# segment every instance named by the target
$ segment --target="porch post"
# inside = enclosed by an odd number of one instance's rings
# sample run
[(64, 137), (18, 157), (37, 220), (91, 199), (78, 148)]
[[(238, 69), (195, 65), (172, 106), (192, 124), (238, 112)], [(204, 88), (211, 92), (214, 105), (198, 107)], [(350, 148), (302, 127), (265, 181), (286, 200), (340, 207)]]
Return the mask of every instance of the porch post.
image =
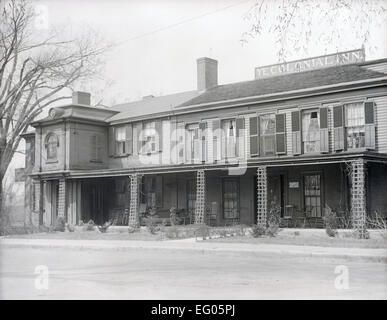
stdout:
[(195, 216), (195, 224), (201, 224), (205, 223), (205, 174), (204, 170), (198, 170), (197, 173), (197, 184), (196, 195)]
[(259, 166), (257, 169), (257, 225), (264, 227), (266, 227), (267, 219), (267, 167), (265, 166)]
[(352, 184), (351, 209), (353, 229), (359, 232), (358, 233), (360, 238), (365, 238), (367, 233), (366, 226), (366, 188), (365, 181), (366, 171), (365, 164), (363, 159), (359, 159), (352, 162), (352, 168), (351, 172)]
[(129, 175), (130, 179), (130, 206), (129, 213), (128, 226), (131, 228), (137, 228), (139, 225), (139, 186), (140, 176), (136, 173)]
[(59, 179), (59, 187), (58, 206), (58, 217), (66, 218), (66, 181), (64, 178), (60, 178), (62, 179)]

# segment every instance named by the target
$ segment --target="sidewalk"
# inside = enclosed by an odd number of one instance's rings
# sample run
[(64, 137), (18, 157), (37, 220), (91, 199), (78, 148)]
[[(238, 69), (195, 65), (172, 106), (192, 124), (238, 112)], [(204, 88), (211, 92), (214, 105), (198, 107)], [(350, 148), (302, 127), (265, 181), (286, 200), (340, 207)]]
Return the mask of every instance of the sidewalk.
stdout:
[(265, 254), (295, 255), (307, 257), (339, 258), (346, 259), (362, 259), (378, 261), (387, 261), (387, 249), (355, 248), (322, 247), (314, 246), (306, 246), (267, 244), (225, 243), (220, 243), (201, 241), (195, 241), (195, 239), (172, 240), (166, 241), (149, 241), (127, 240), (85, 240), (35, 239), (18, 239), (2, 238), (0, 241), (0, 249), (13, 247), (26, 248), (53, 248), (76, 249), (80, 250), (84, 249), (99, 250), (113, 250), (120, 251), (134, 249), (152, 249), (175, 250), (187, 250), (198, 251), (204, 253), (228, 252), (232, 253)]

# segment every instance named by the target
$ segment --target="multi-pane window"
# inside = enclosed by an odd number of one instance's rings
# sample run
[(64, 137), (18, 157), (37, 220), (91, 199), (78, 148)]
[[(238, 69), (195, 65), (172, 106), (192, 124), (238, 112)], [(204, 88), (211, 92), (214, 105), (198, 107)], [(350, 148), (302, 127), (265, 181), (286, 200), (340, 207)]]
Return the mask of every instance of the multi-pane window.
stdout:
[(192, 161), (198, 161), (200, 156), (199, 155), (200, 146), (199, 133), (199, 125), (197, 124), (191, 124), (186, 126), (186, 132), (187, 137), (186, 144), (186, 152), (187, 160)]
[(275, 155), (275, 114), (270, 114), (266, 115), (260, 116), (260, 145), (261, 155), (267, 156), (271, 155)]
[(97, 135), (93, 135), (92, 137), (91, 135), (91, 146), (90, 144), (91, 150), (91, 161), (98, 162), (102, 161), (102, 153), (101, 136)]
[(322, 217), (321, 198), (321, 176), (318, 174), (311, 175), (304, 175), (304, 205), (306, 211), (310, 216), (315, 217)]
[(145, 122), (144, 125), (144, 129), (143, 133), (144, 137), (143, 136), (144, 142), (143, 149), (143, 153), (147, 153), (146, 154), (155, 152), (156, 150), (156, 132), (155, 123), (156, 122), (153, 121), (149, 122)]
[(239, 188), (238, 181), (234, 179), (225, 179), (223, 182), (223, 204), (224, 218), (227, 219), (238, 219), (239, 217)]
[(347, 146), (349, 149), (354, 148), (365, 148), (365, 116), (363, 103), (352, 103), (345, 105), (345, 117), (347, 137)]
[(302, 112), (302, 140), (304, 153), (314, 153), (320, 151), (320, 133), (319, 112), (316, 110), (306, 110)]
[(223, 158), (232, 158), (236, 157), (236, 126), (235, 119), (231, 119), (227, 120), (223, 120), (222, 123), (222, 132), (223, 136), (222, 143), (222, 150)]
[(47, 159), (53, 160), (57, 159), (57, 150), (58, 144), (59, 144), (57, 135), (56, 135), (52, 133), (48, 136), (46, 144), (47, 152)]
[(126, 128), (124, 127), (117, 127), (115, 133), (116, 131), (116, 154), (121, 155), (125, 154), (126, 152), (126, 148), (125, 144), (126, 140)]

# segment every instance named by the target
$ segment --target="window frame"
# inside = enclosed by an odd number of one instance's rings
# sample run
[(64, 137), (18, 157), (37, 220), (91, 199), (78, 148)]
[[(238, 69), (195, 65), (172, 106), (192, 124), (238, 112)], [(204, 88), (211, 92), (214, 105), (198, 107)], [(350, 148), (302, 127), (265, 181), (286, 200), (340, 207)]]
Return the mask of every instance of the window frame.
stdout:
[[(237, 178), (223, 178), (222, 181), (222, 215), (224, 220), (229, 221), (240, 221), (241, 216), (240, 207), (240, 180)], [(226, 217), (225, 206), (225, 198), (226, 200), (225, 193), (225, 184), (228, 182), (235, 182), (237, 190), (237, 194), (236, 198), (237, 206), (236, 211), (237, 209), (237, 216), (235, 217)]]
[[(46, 162), (50, 163), (54, 163), (58, 161), (58, 152), (59, 142), (59, 138), (57, 134), (53, 132), (49, 132), (46, 136), (45, 142), (46, 154)], [(53, 155), (51, 155), (52, 150), (51, 149), (54, 145), (55, 147), (55, 154)], [(52, 141), (52, 139), (55, 139), (55, 141)]]
[[(221, 135), (221, 159), (224, 160), (230, 159), (234, 159), (238, 157), (237, 145), (236, 124), (236, 119), (235, 117), (233, 118), (228, 118), (220, 119)], [(225, 122), (232, 122), (233, 130), (234, 145), (233, 147), (234, 151), (234, 155), (229, 155), (229, 143), (233, 143), (229, 141), (231, 136), (230, 135), (225, 133), (224, 126)], [(232, 128), (228, 128), (229, 131)]]
[(90, 160), (90, 162), (101, 163), (102, 161), (102, 139), (101, 135), (97, 134), (93, 134), (91, 137), (91, 140), (92, 156)]
[(142, 153), (145, 154), (153, 154), (157, 152), (156, 135), (157, 137), (156, 126), (156, 121), (154, 120), (152, 121), (144, 121), (143, 124), (143, 137), (142, 135), (143, 142)]
[[(301, 138), (301, 144), (302, 154), (310, 154), (308, 155), (320, 154), (321, 146), (321, 141), (320, 132), (321, 128), (320, 117), (320, 106), (313, 106), (315, 107), (305, 108), (300, 110)], [(317, 116), (318, 123), (318, 127), (316, 130), (316, 134), (317, 140), (309, 140), (305, 141), (304, 138), (305, 129), (304, 126), (304, 115), (314, 113), (312, 112), (316, 112)], [(319, 148), (312, 151), (306, 151), (305, 144), (306, 142), (310, 143), (311, 142), (317, 142), (318, 147)]]
[[(350, 101), (352, 102), (347, 102), (343, 103), (344, 109), (344, 116), (345, 138), (345, 143), (347, 147), (347, 150), (351, 151), (358, 150), (363, 150), (366, 148), (365, 145), (365, 114), (364, 101)], [(363, 124), (359, 125), (355, 125), (349, 126), (348, 123), (348, 106), (352, 106), (355, 105), (360, 108), (362, 112), (362, 116)], [(362, 131), (358, 130), (357, 133), (361, 134), (362, 132), (362, 136), (360, 136), (362, 142), (362, 146), (356, 147), (350, 146), (349, 140), (349, 130), (355, 128), (362, 128)]]
[(324, 172), (321, 170), (317, 170), (315, 171), (305, 171), (301, 173), (301, 183), (302, 191), (301, 189), (302, 205), (301, 203), (303, 212), (306, 212), (306, 203), (305, 198), (306, 200), (305, 191), (305, 178), (306, 176), (319, 175), (320, 177), (320, 203), (321, 215), (319, 216), (314, 216), (317, 217), (323, 217), (324, 215), (325, 195), (324, 180), (325, 182), (324, 176)]
[[(195, 123), (187, 123), (185, 126), (185, 132), (186, 136), (185, 143), (185, 153), (186, 159), (187, 161), (196, 163), (201, 162), (200, 156), (201, 140), (200, 127), (198, 122), (193, 122)], [(190, 135), (192, 131), (194, 136), (195, 129), (197, 132), (197, 138), (195, 139)], [(196, 141), (196, 146), (197, 150), (195, 150), (195, 143)], [(191, 129), (190, 127), (195, 127)], [(190, 152), (191, 154), (188, 153)], [(196, 152), (196, 157), (195, 155)]]
[[(259, 140), (259, 148), (260, 152), (259, 156), (262, 157), (272, 157), (276, 156), (276, 113), (264, 113), (266, 114), (261, 114), (257, 117), (259, 117), (259, 134), (258, 132)], [(267, 117), (271, 118), (272, 116), (274, 120), (273, 133), (268, 134), (264, 134), (262, 133), (263, 127), (262, 122), (264, 118), (265, 118)], [(273, 143), (273, 148), (272, 153), (268, 153), (266, 150), (266, 144), (264, 144), (265, 138), (269, 138), (267, 137), (272, 137), (274, 142)]]
[[(126, 139), (126, 127), (124, 126), (117, 126), (114, 131), (115, 131), (115, 135), (114, 133), (115, 139), (115, 155), (118, 156), (124, 156), (127, 154), (126, 151), (126, 145), (125, 147)], [(121, 130), (122, 130), (123, 137), (122, 139), (118, 139), (118, 136)]]

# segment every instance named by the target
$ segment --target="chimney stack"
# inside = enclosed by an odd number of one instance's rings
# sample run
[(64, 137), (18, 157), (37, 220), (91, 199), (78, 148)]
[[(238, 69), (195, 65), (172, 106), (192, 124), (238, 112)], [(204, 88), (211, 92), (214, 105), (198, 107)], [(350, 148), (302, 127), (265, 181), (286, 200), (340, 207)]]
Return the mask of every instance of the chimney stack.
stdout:
[(218, 85), (218, 61), (207, 57), (204, 57), (197, 59), (197, 91), (204, 91), (210, 88)]
[(91, 102), (91, 97), (90, 93), (86, 92), (76, 91), (72, 93), (72, 100), (73, 104), (80, 105), (86, 105), (90, 106)]

